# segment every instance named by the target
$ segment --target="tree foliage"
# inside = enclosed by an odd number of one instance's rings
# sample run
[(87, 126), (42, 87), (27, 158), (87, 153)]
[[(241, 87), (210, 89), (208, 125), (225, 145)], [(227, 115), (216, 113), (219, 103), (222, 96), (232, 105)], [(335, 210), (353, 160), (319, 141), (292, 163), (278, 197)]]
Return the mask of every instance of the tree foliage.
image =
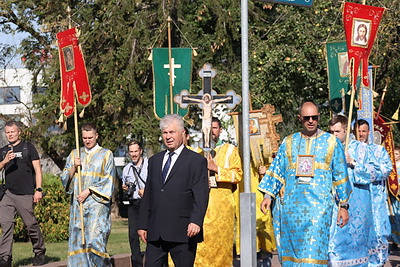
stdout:
[[(93, 121), (98, 124), (103, 146), (114, 149), (129, 136), (146, 141), (147, 146), (157, 150), (159, 146), (159, 132), (153, 110), (152, 69), (148, 56), (151, 47), (167, 47), (166, 19), (169, 15), (176, 25), (172, 25), (172, 47), (195, 47), (198, 54), (194, 59), (194, 70), (192, 78), (192, 93), (201, 90), (201, 81), (196, 72), (205, 63), (210, 63), (219, 72), (213, 82), (213, 87), (219, 94), (231, 89), (241, 93), (241, 48), (240, 1), (229, 0), (179, 1), (175, 0), (95, 1), (74, 0), (64, 1), (32, 0), (5, 0), (0, 5), (0, 29), (4, 32), (18, 31), (30, 33), (19, 49), (26, 60), (26, 66), (36, 73), (41, 73), (48, 88), (44, 95), (39, 95), (35, 98), (37, 123), (30, 128), (30, 138), (37, 140), (45, 151), (62, 167), (65, 155), (74, 147), (73, 120), (68, 119), (68, 130), (48, 132), (49, 127), (54, 125), (59, 115), (60, 74), (55, 34), (68, 28), (70, 24), (79, 28), (81, 32), (80, 41), (83, 49), (93, 95), (92, 103), (86, 108), (84, 118), (79, 121)], [(324, 50), (324, 42), (345, 39), (341, 13), (341, 1), (333, 0), (325, 1), (315, 0), (313, 8), (307, 8), (253, 1), (249, 1), (249, 33), (250, 87), (253, 109), (261, 108), (266, 103), (274, 104), (278, 112), (283, 114), (284, 122), (280, 130), (283, 135), (293, 132), (298, 126), (296, 115), (299, 104), (303, 99), (313, 99), (324, 107), (328, 99), (328, 88)], [(400, 0), (370, 0), (366, 4), (387, 7), (370, 60), (372, 64), (381, 66), (376, 69), (375, 90), (381, 95), (387, 77), (391, 79), (382, 113), (389, 118), (396, 109), (400, 98), (399, 89), (399, 38), (400, 26), (397, 19), (400, 14)], [(329, 117), (329, 108), (323, 108), (323, 125)], [(192, 106), (189, 117), (195, 118), (200, 111)], [(68, 21), (67, 6), (71, 7), (71, 20)]]

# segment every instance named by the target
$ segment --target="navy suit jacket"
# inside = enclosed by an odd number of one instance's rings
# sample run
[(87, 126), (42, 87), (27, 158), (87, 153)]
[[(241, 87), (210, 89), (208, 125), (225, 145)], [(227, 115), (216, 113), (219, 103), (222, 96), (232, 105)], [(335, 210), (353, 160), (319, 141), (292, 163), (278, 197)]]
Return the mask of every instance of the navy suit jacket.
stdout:
[(204, 157), (184, 147), (163, 184), (161, 175), (163, 158), (166, 151), (159, 152), (150, 158), (148, 162), (148, 175), (144, 195), (141, 202), (140, 209), (139, 229), (147, 230), (147, 241), (156, 241), (160, 239), (169, 242), (180, 242), (184, 243), (193, 242), (199, 242), (203, 241), (203, 235), (202, 231), (191, 239), (187, 235), (187, 230), (189, 223), (194, 223), (199, 226), (202, 227), (208, 203), (209, 191), (207, 161)]

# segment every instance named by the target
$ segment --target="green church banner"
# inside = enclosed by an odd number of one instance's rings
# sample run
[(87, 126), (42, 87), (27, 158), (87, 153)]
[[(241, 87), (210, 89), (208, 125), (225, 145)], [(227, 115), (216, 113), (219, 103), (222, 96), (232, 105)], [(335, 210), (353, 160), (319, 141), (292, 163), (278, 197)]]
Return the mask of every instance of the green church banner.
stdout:
[[(350, 94), (349, 92), (351, 88), (349, 81), (349, 63), (347, 49), (347, 45), (345, 41), (340, 41), (336, 42), (330, 42), (326, 43), (326, 54), (329, 90), (329, 97), (330, 105), (332, 112), (336, 114), (343, 112), (348, 116), (347, 112), (348, 112), (350, 101)], [(361, 79), (360, 78), (360, 71), (359, 73), (357, 83), (357, 92), (355, 98), (357, 101), (360, 90)], [(354, 108), (352, 117), (354, 118), (357, 110), (358, 109)]]
[[(173, 102), (174, 96), (179, 94), (183, 90), (190, 92), (191, 86), (192, 62), (192, 48), (172, 48), (171, 63), (169, 60), (168, 48), (153, 48), (152, 52), (153, 72), (154, 104), (154, 111), (157, 118), (161, 118), (168, 114), (176, 113), (182, 116), (186, 115), (189, 109), (181, 109), (177, 103)], [(172, 89), (170, 86), (170, 81), (172, 82)], [(172, 76), (172, 79), (170, 80), (170, 75)]]
[(310, 7), (313, 5), (313, 0), (257, 0), (260, 1), (274, 3), (286, 4), (291, 5), (299, 6)]
[(347, 46), (345, 41), (340, 42), (330, 42), (326, 43), (326, 49), (327, 69), (328, 73), (329, 93), (329, 97), (331, 110), (335, 113), (339, 113), (344, 110), (345, 97), (350, 89), (349, 80), (349, 64), (347, 52)]

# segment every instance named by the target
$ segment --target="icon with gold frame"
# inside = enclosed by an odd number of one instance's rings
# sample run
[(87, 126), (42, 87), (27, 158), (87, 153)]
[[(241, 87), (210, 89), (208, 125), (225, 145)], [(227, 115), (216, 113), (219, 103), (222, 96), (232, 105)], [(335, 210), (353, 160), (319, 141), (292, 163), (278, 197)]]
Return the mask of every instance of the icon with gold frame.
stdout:
[(296, 176), (301, 177), (313, 177), (314, 175), (315, 155), (298, 155), (297, 157)]

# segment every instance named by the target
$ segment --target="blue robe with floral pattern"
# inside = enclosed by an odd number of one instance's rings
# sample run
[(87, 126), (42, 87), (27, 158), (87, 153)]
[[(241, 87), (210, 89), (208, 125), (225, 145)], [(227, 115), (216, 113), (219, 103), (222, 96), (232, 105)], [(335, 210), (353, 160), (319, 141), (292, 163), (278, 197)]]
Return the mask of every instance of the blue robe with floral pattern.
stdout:
[[(73, 267), (93, 267), (91, 266), (102, 267), (111, 266), (110, 257), (106, 250), (106, 246), (111, 228), (111, 201), (113, 189), (113, 180), (115, 175), (115, 171), (113, 155), (111, 151), (101, 147), (96, 147), (94, 152), (87, 153), (84, 148), (80, 148), (81, 168), (81, 177), (82, 191), (89, 188), (92, 193), (88, 197), (83, 203), (83, 216), (85, 244), (82, 246), (80, 210), (79, 204), (77, 200), (78, 191), (78, 179), (76, 174), (72, 179), (71, 184), (67, 190), (67, 193), (72, 194), (71, 200), (70, 213), (69, 240), (68, 266)], [(75, 150), (67, 158), (66, 165), (61, 175), (63, 185), (66, 186), (69, 178), (69, 170), (73, 166), (76, 150)]]
[[(329, 230), (332, 219), (332, 211), (334, 203), (334, 190), (341, 202), (347, 202), (351, 191), (351, 186), (348, 179), (347, 167), (342, 146), (336, 137), (320, 130), (315, 137), (307, 138), (303, 137), (301, 133), (296, 133), (285, 138), (274, 160), (259, 185), (259, 190), (275, 198), (275, 206), (273, 210), (274, 227), (278, 250), (278, 255), (282, 266), (328, 266), (328, 250)], [(314, 155), (314, 174), (309, 183), (301, 183), (296, 173), (297, 155)], [(280, 190), (284, 188), (284, 195), (280, 196)]]
[(364, 178), (358, 178), (369, 176), (368, 172), (366, 172), (366, 164), (368, 164), (368, 144), (354, 140), (349, 143), (348, 150), (348, 155), (356, 161), (356, 166), (353, 168), (348, 168), (349, 177), (352, 187), (352, 192), (349, 201), (349, 222), (342, 228), (336, 224), (336, 219), (338, 211), (338, 205), (335, 205), (332, 219), (331, 234), (329, 245), (329, 252), (330, 266), (368, 266), (369, 256), (369, 247), (367, 246), (370, 234), (370, 230), (373, 225), (370, 185), (357, 183), (357, 181)]
[(369, 144), (369, 163), (367, 169), (369, 176), (364, 179), (360, 178), (357, 182), (361, 184), (364, 183), (370, 187), (372, 205), (373, 227), (370, 231), (369, 245), (370, 253), (368, 266), (383, 266), (388, 259), (389, 255), (388, 251), (389, 245), (389, 240), (391, 232), (387, 199), (388, 199), (386, 184), (386, 180), (392, 169), (392, 163), (389, 154), (383, 146), (374, 144)]

